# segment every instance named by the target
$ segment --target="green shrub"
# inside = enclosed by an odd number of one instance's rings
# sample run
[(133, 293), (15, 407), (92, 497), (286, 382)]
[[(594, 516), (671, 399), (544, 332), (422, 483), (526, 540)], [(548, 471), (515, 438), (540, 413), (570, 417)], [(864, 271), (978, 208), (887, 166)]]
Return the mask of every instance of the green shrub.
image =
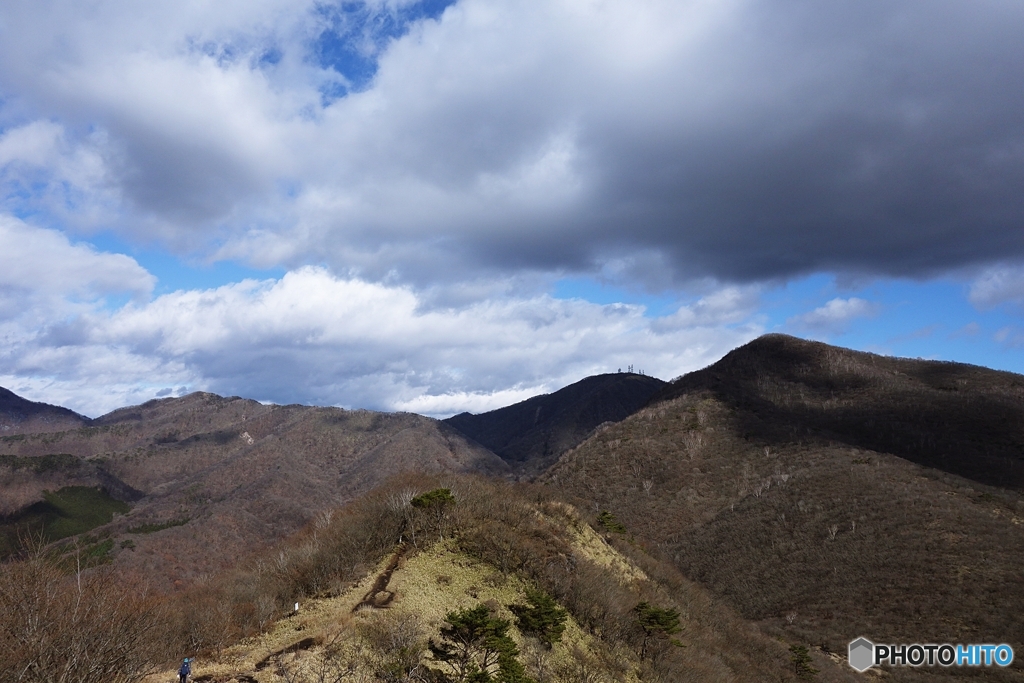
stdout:
[(616, 519), (614, 515), (607, 510), (604, 510), (599, 513), (597, 520), (600, 525), (610, 532), (623, 534), (627, 533), (626, 527)]
[(413, 507), (421, 509), (434, 509), (446, 506), (454, 503), (455, 499), (449, 488), (438, 488), (415, 497), (411, 499), (410, 503)]
[(192, 518), (186, 517), (180, 519), (159, 523), (144, 523), (127, 529), (127, 533), (134, 534), (148, 534), (157, 532), (166, 529), (186, 525)]
[(567, 611), (559, 606), (549, 595), (540, 590), (526, 589), (526, 595), (529, 605), (512, 604), (508, 606), (517, 619), (517, 627), (523, 633), (537, 638), (549, 648), (555, 643), (560, 641), (565, 628), (565, 623), (567, 616)]

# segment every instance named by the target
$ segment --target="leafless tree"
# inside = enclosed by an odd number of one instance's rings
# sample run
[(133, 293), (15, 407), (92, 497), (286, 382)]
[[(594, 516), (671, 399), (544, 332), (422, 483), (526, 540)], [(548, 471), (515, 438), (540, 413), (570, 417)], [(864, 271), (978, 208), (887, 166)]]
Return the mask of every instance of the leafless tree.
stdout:
[(688, 457), (692, 460), (695, 455), (702, 449), (705, 444), (705, 440), (703, 434), (696, 430), (690, 430), (684, 434), (682, 438), (684, 445), (687, 449)]
[(157, 625), (156, 602), (148, 596), (140, 583), (124, 576), (114, 578), (109, 571), (94, 571), (86, 575), (79, 572), (68, 576), (40, 555), (0, 566), (0, 643), (0, 671), (6, 672), (5, 681), (17, 683), (136, 683), (153, 670)]
[(592, 654), (577, 646), (572, 649), (569, 659), (559, 667), (559, 678), (567, 683), (602, 683), (606, 680), (605, 673), (600, 661)]

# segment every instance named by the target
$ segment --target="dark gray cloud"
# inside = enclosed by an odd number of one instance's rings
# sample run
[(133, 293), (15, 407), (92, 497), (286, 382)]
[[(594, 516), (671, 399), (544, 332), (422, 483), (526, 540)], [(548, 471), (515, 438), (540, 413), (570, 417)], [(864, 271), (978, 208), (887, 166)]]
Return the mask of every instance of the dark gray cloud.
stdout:
[[(375, 70), (359, 91), (327, 102), (322, 87), (338, 75), (314, 59), (324, 16), (319, 5), (264, 0), (245, 14), (234, 8), (177, 10), (158, 3), (146, 8), (109, 0), (96, 9), (105, 22), (83, 25), (76, 3), (53, 0), (60, 22), (20, 0), (0, 13), (11, 39), (0, 50), (0, 89), (59, 123), (104, 131), (108, 179), (124, 202), (118, 223), (128, 235), (196, 248), (201, 243), (221, 256), (294, 267), (317, 262), (373, 278), (396, 278), (421, 285), (530, 272), (591, 271), (657, 287), (709, 277), (729, 281), (769, 281), (815, 271), (919, 276), (1024, 257), (1024, 94), (1018, 82), (1024, 59), (1024, 4), (1006, 1), (904, 0), (818, 3), (794, 0), (706, 2), (515, 3), (507, 0), (461, 0), (427, 20), (407, 25), (373, 54)], [(274, 61), (257, 58), (267, 44), (276, 46)]]
[(620, 249), (636, 243), (667, 251), (680, 274), (744, 280), (768, 279), (821, 270), (922, 276), (971, 264), (1024, 255), (1024, 90), (1017, 85), (1024, 60), (1024, 6), (1016, 3), (883, 2), (845, 3), (759, 2), (730, 41), (713, 46), (708, 60), (729, 59), (728, 69), (710, 68), (712, 77), (693, 92), (698, 97), (719, 85), (735, 95), (691, 129), (684, 122), (668, 132), (591, 127), (586, 139), (602, 177), (590, 218), (600, 239)]
[[(1024, 60), (1024, 6), (1012, 2), (895, 2), (823, 3), (753, 1), (730, 4), (727, 10), (692, 10), (706, 25), (687, 36), (686, 12), (671, 15), (679, 24), (626, 26), (605, 45), (601, 31), (615, 31), (592, 16), (590, 25), (535, 29), (536, 35), (486, 49), (452, 21), (435, 31), (442, 51), (478, 53), (480, 63), (468, 66), (425, 55), (414, 45), (399, 46), (384, 60), (376, 94), (384, 105), (374, 121), (377, 157), (362, 157), (361, 172), (338, 175), (335, 188), (366, 205), (324, 221), (323, 243), (345, 245), (341, 252), (322, 249), (329, 260), (373, 273), (392, 269), (423, 283), (483, 269), (613, 271), (658, 287), (704, 277), (738, 281), (774, 280), (817, 271), (921, 277), (1024, 255), (1024, 90), (1017, 85)], [(511, 20), (503, 30), (521, 39), (523, 26)], [(620, 267), (624, 262), (661, 263), (653, 269)], [(643, 41), (666, 45), (650, 56)], [(533, 49), (534, 59), (518, 57), (510, 51)], [(364, 130), (353, 116), (345, 124)], [(402, 259), (402, 244), (414, 245)]]

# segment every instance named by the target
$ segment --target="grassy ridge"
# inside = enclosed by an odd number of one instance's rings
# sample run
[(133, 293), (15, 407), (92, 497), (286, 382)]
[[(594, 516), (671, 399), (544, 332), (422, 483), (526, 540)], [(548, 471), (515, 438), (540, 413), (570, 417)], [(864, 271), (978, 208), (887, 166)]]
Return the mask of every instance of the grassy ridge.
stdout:
[[(367, 672), (361, 680), (406, 680), (381, 677), (380, 644), (406, 634), (413, 657), (401, 666), (433, 666), (424, 642), (440, 633), (439, 615), (484, 604), (497, 616), (511, 621), (508, 604), (522, 603), (522, 591), (539, 588), (572, 616), (565, 644), (552, 649), (531, 645), (523, 634), (512, 631), (530, 679), (552, 683), (587, 681), (791, 681), (787, 645), (765, 636), (672, 567), (625, 541), (611, 540), (597, 532), (598, 523), (557, 498), (553, 490), (468, 477), (415, 475), (397, 478), (339, 510), (320, 516), (304, 531), (268, 554), (242, 561), (238, 570), (162, 598), (158, 609), (145, 619), (154, 639), (139, 642), (131, 654), (135, 660), (157, 662), (195, 653), (203, 661), (252, 661), (236, 680), (301, 681), (296, 666), (321, 662), (325, 652), (346, 670)], [(314, 625), (301, 621), (311, 603), (340, 598), (348, 605), (347, 617), (331, 618), (328, 631), (309, 633)], [(679, 630), (652, 631), (641, 606), (679, 617)], [(272, 631), (281, 640), (268, 655), (266, 648), (238, 660), (238, 649)], [(18, 585), (4, 582), (19, 575), (19, 562), (0, 566), (0, 594), (22, 595)], [(14, 665), (47, 649), (41, 644), (10, 654)], [(845, 673), (827, 661), (814, 660), (817, 667), (832, 667), (833, 680), (847, 680)], [(95, 587), (119, 596), (124, 594), (116, 580)], [(443, 488), (451, 491), (451, 497), (422, 495)], [(66, 596), (73, 601), (76, 591), (72, 580)], [(16, 596), (21, 611), (33, 608)], [(296, 601), (304, 606), (297, 617), (293, 612)], [(402, 616), (420, 615), (416, 624)], [(0, 611), (0, 633), (6, 616)], [(362, 613), (381, 615), (382, 621)]]
[[(215, 656), (225, 648), (275, 628), (274, 624), (291, 613), (294, 603), (367, 592), (365, 577), (383, 571), (384, 563), (404, 544), (410, 554), (393, 566), (392, 585), (375, 587), (362, 597), (364, 608), (379, 606), (395, 612), (424, 601), (451, 601), (449, 609), (487, 598), (492, 590), (504, 585), (537, 586), (565, 607), (582, 632), (604, 644), (595, 647), (609, 656), (581, 654), (584, 668), (596, 668), (600, 677), (586, 680), (715, 681), (788, 680), (789, 655), (784, 645), (757, 632), (728, 607), (710, 599), (706, 592), (670, 566), (625, 543), (617, 550), (594, 529), (597, 519), (588, 519), (558, 499), (552, 490), (457, 476), (435, 477), (416, 476), (396, 479), (330, 516), (323, 516), (304, 533), (236, 573), (183, 593), (174, 631), (189, 635), (181, 649)], [(681, 634), (653, 640), (639, 621), (637, 608), (642, 602), (681, 615)], [(446, 548), (447, 559), (430, 560), (436, 574), (416, 579), (401, 570), (435, 555), (438, 542)], [(418, 507), (412, 504), (422, 493), (441, 487), (451, 490), (454, 500), (437, 507)], [(479, 565), (480, 578), (464, 587), (458, 568), (443, 569), (442, 564), (466, 562), (460, 555)], [(544, 679), (549, 681), (578, 680), (569, 675)], [(440, 613), (436, 603), (429, 612)], [(620, 649), (629, 655), (614, 655)]]

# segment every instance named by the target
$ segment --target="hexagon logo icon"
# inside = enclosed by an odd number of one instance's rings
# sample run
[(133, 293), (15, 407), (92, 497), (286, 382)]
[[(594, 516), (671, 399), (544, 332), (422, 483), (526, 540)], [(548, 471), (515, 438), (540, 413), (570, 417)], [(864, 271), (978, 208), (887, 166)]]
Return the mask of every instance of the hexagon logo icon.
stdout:
[(850, 666), (859, 672), (863, 672), (870, 668), (874, 662), (874, 644), (863, 636), (849, 643), (848, 650), (848, 659)]

